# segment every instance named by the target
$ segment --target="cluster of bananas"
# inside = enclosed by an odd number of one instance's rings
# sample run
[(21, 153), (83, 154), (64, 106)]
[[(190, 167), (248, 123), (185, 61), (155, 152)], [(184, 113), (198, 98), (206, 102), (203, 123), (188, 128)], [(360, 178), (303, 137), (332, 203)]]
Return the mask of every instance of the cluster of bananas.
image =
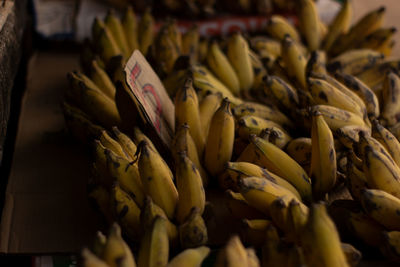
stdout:
[[(296, 4), (299, 21), (298, 29), (281, 16), (272, 16), (266, 27), (266, 35), (245, 38), (240, 32), (220, 41), (200, 39), (195, 27), (182, 35), (172, 20), (165, 22), (158, 33), (154, 32), (150, 13), (142, 17), (138, 27), (131, 8), (121, 21), (111, 13), (103, 21), (95, 20), (91, 48), (83, 52), (83, 66), (86, 74), (75, 72), (69, 74), (71, 88), (67, 91), (64, 106), (66, 122), (72, 133), (83, 142), (94, 146), (93, 176), (89, 194), (110, 225), (116, 220), (134, 252), (130, 252), (121, 237), (118, 226), (113, 226), (108, 239), (99, 234), (92, 252), (83, 250), (85, 266), (115, 266), (122, 261), (127, 266), (135, 266), (134, 254), (139, 266), (199, 266), (209, 253), (210, 240), (216, 240), (204, 215), (215, 208), (211, 195), (219, 195), (230, 215), (216, 227), (222, 231), (227, 223), (234, 227), (231, 237), (217, 242), (222, 248), (217, 251), (215, 266), (356, 266), (362, 253), (352, 246), (377, 248), (390, 259), (400, 260), (400, 130), (400, 92), (399, 61), (387, 59), (393, 46), (393, 29), (381, 28), (385, 8), (380, 8), (369, 13), (350, 27), (351, 5), (347, 0), (329, 27), (321, 24), (313, 0), (298, 0)], [(163, 79), (164, 86), (175, 103), (176, 130), (171, 146), (171, 158), (163, 157), (151, 139), (136, 125), (138, 112), (122, 72), (126, 60), (132, 51), (138, 48), (143, 52)], [(138, 43), (130, 46), (129, 36)]]

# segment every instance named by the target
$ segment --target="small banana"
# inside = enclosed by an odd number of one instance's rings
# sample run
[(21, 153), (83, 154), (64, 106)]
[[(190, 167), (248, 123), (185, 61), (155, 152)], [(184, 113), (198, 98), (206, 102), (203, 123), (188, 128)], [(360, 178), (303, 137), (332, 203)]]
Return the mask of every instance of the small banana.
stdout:
[(173, 181), (173, 176), (171, 171), (166, 163), (158, 153), (151, 149), (146, 141), (141, 141), (138, 146), (137, 153), (139, 155), (137, 160), (141, 180), (146, 194), (150, 195), (154, 202), (164, 210), (170, 220), (173, 218), (178, 197), (178, 193)]
[(167, 267), (194, 267), (201, 266), (201, 265), (205, 258), (209, 255), (211, 249), (205, 246), (199, 246), (201, 247), (190, 249), (186, 249), (184, 250), (173, 258), (171, 259), (167, 265)]
[(213, 116), (211, 122), (207, 140), (205, 148), (204, 157), (204, 163), (206, 168), (210, 174), (215, 176), (223, 171), (225, 163), (231, 160), (232, 153), (233, 149), (235, 127), (234, 122), (234, 118), (231, 112), (230, 103), (226, 97), (220, 106)]
[(341, 247), (346, 257), (348, 264), (353, 267), (358, 266), (359, 263), (362, 258), (362, 253), (353, 246), (351, 244), (345, 243), (341, 243)]
[(390, 28), (380, 28), (373, 32), (367, 36), (365, 38), (358, 47), (363, 48), (370, 48), (376, 50), (380, 47), (386, 43), (390, 42), (394, 34), (395, 34), (397, 30), (394, 26)]
[(295, 28), (289, 23), (287, 19), (281, 16), (277, 15), (273, 15), (268, 21), (266, 26), (266, 30), (269, 35), (274, 38), (279, 40), (283, 40), (285, 37), (285, 35), (289, 35), (294, 41), (299, 42), (300, 42), (300, 38), (299, 34)]
[(309, 210), (302, 207), (299, 202), (295, 200), (291, 200), (289, 204), (287, 209), (286, 228), (286, 237), (290, 240), (294, 241), (297, 245), (301, 245), (301, 241), (302, 241), (301, 235), (303, 230), (303, 228), (307, 221)]
[(378, 120), (374, 120), (372, 123), (372, 137), (373, 137), (381, 143), (389, 153), (393, 159), (396, 164), (400, 167), (400, 144), (396, 137), (387, 129), (380, 124)]
[(130, 50), (128, 42), (120, 19), (116, 17), (113, 11), (109, 10), (105, 18), (104, 22), (105, 24), (109, 29), (118, 45), (121, 50), (122, 53), (125, 58), (129, 58), (130, 56)]
[(370, 217), (374, 219), (381, 224), (388, 230), (400, 230), (400, 216), (397, 211), (400, 209), (400, 199), (384, 191), (375, 189), (365, 189), (361, 191), (360, 199), (364, 210)]
[(155, 58), (157, 58), (157, 63), (161, 73), (170, 74), (173, 70), (174, 64), (179, 56), (179, 52), (177, 49), (176, 45), (170, 35), (166, 27), (163, 27), (158, 33), (154, 41), (154, 50)]
[(119, 143), (115, 140), (104, 130), (101, 134), (100, 137), (100, 141), (102, 145), (106, 148), (110, 150), (118, 156), (128, 160), (127, 156)]
[(127, 42), (128, 42), (129, 46), (129, 50), (130, 54), (134, 52), (134, 50), (139, 49), (138, 32), (138, 24), (136, 16), (132, 6), (128, 6), (125, 11), (124, 15), (121, 22), (123, 27)]
[(110, 194), (107, 189), (103, 186), (97, 185), (94, 186), (89, 188), (88, 193), (88, 199), (91, 203), (94, 208), (100, 212), (107, 223), (112, 223), (114, 220), (114, 215), (112, 211), (111, 206)]
[(287, 145), (285, 149), (285, 150), (290, 157), (291, 157), (307, 171), (309, 171), (309, 166), (311, 163), (311, 138), (301, 137), (300, 138), (296, 138), (291, 140)]
[(251, 59), (249, 55), (249, 46), (246, 40), (239, 32), (234, 34), (229, 38), (227, 48), (227, 55), (230, 62), (237, 75), (239, 82), (241, 91), (248, 91), (253, 86), (254, 80), (254, 71), (251, 63)]
[(149, 47), (153, 44), (154, 34), (154, 19), (152, 15), (151, 14), (151, 9), (147, 8), (143, 14), (138, 24), (138, 38), (140, 50), (142, 54), (146, 56), (149, 50)]
[(215, 112), (219, 107), (222, 100), (222, 96), (219, 92), (215, 94), (213, 93), (207, 95), (200, 101), (199, 106), (199, 110), (202, 129), (204, 136), (208, 136), (208, 133), (211, 121), (213, 116)]
[(398, 262), (400, 259), (400, 232), (398, 231), (384, 231), (383, 234), (384, 238), (383, 247), (381, 247), (381, 251), (382, 251), (384, 255)]
[(391, 72), (386, 75), (383, 86), (382, 91), (382, 97), (383, 103), (381, 112), (381, 116), (388, 127), (392, 126), (399, 122), (399, 117), (400, 109), (398, 104), (400, 100), (400, 77), (393, 72)]
[(333, 135), (323, 116), (319, 113), (314, 113), (312, 116), (312, 127), (311, 132), (312, 146), (311, 159), (310, 176), (312, 181), (313, 191), (313, 197), (318, 198), (322, 198), (332, 189), (336, 182), (337, 163), (336, 158), (336, 151), (335, 151)]
[(187, 32), (182, 35), (182, 54), (185, 55), (189, 55), (194, 61), (198, 61), (199, 39), (198, 25), (194, 25), (189, 28)]
[(98, 60), (93, 60), (91, 66), (91, 73), (90, 77), (93, 82), (97, 85), (100, 90), (113, 100), (115, 99), (115, 95), (116, 89), (112, 82), (112, 81), (108, 75), (102, 67), (100, 67)]
[(226, 205), (230, 213), (234, 218), (241, 219), (245, 219), (252, 220), (265, 218), (265, 214), (253, 207), (249, 205), (247, 201), (245, 199), (240, 193), (236, 193), (231, 190), (226, 190)]
[(300, 0), (296, 1), (297, 7), (296, 5), (297, 13), (299, 20), (299, 27), (303, 36), (306, 41), (309, 51), (314, 51), (318, 49), (320, 45), (321, 39), (322, 38), (320, 34), (319, 27), (319, 18), (317, 10), (315, 4), (312, 0)]
[(213, 72), (231, 91), (234, 95), (239, 96), (240, 94), (240, 86), (239, 79), (234, 69), (229, 61), (227, 57), (223, 52), (216, 41), (215, 41), (210, 44), (208, 51), (207, 57), (206, 57), (208, 65)]
[(336, 131), (336, 130), (345, 126), (352, 125), (365, 126), (365, 123), (361, 117), (355, 114), (342, 109), (331, 106), (325, 105), (316, 105), (311, 108), (312, 112), (313, 112), (317, 111), (323, 115), (326, 122), (329, 126), (332, 131)]
[(307, 266), (349, 266), (341, 246), (340, 238), (335, 225), (327, 213), (325, 206), (322, 204), (313, 204), (311, 207), (310, 212), (302, 233), (302, 246)]
[(367, 188), (367, 180), (365, 176), (364, 172), (358, 169), (353, 162), (353, 160), (348, 156), (347, 155), (346, 176), (347, 178), (346, 183), (351, 194), (354, 200), (360, 200), (361, 192), (363, 189)]
[(250, 115), (249, 115), (241, 117), (238, 121), (238, 127), (237, 131), (240, 137), (244, 139), (248, 139), (249, 136), (253, 134), (258, 135), (262, 132), (263, 129), (270, 128), (274, 127), (280, 129), (285, 135), (289, 136), (289, 135), (286, 130), (284, 130), (282, 126), (272, 121), (260, 118), (256, 116)]
[(85, 267), (109, 267), (109, 265), (104, 261), (92, 252), (87, 248), (83, 248), (81, 252), (82, 260), (82, 266)]
[(224, 248), (222, 248), (219, 252), (214, 266), (217, 267), (229, 266), (231, 267), (248, 266), (247, 253), (245, 248), (242, 243), (238, 235), (233, 235), (227, 242)]
[(321, 75), (327, 75), (326, 64), (327, 59), (326, 58), (326, 54), (324, 51), (320, 50), (316, 50), (311, 52), (310, 56), (307, 62), (306, 69), (306, 77), (315, 76), (316, 74)]
[(96, 46), (97, 50), (100, 55), (102, 60), (106, 63), (114, 56), (123, 55), (123, 53), (111, 31), (104, 23), (97, 18), (95, 19), (92, 26), (92, 34), (94, 42), (96, 42)]
[(135, 126), (133, 130), (133, 139), (134, 143), (138, 145), (140, 142), (145, 141), (147, 141), (146, 142), (152, 150), (158, 153), (157, 149), (156, 148), (150, 139), (150, 138), (145, 135), (139, 127)]
[(208, 235), (207, 228), (198, 207), (193, 207), (190, 212), (188, 217), (186, 219), (178, 228), (179, 232), (181, 247), (185, 249), (188, 248), (193, 248), (205, 245), (208, 240)]
[(290, 85), (290, 84), (286, 82), (282, 79), (276, 76), (269, 76), (265, 79), (264, 88), (263, 88), (265, 95), (272, 96), (278, 106), (285, 110), (292, 110), (293, 106), (298, 107), (300, 102), (297, 90)]
[(138, 267), (147, 267), (166, 266), (168, 262), (169, 252), (169, 244), (166, 225), (166, 220), (159, 216), (157, 216), (153, 221), (150, 227), (145, 230), (143, 238), (140, 243), (138, 255)]
[(329, 51), (336, 40), (341, 34), (346, 34), (348, 31), (350, 26), (353, 10), (352, 11), (351, 1), (349, 0), (345, 0), (341, 7), (340, 11), (337, 14), (334, 19), (329, 26), (328, 32), (324, 39), (322, 44), (322, 48), (326, 51)]
[(240, 237), (245, 245), (250, 245), (257, 248), (261, 247), (265, 241), (265, 233), (268, 226), (272, 224), (273, 223), (269, 220), (265, 219), (255, 219), (251, 220), (247, 219), (242, 219), (241, 223), (240, 236)]
[(335, 131), (334, 132), (335, 137), (346, 147), (350, 149), (352, 149), (354, 143), (358, 143), (359, 141), (359, 134), (360, 132), (364, 132), (367, 134), (371, 134), (371, 130), (369, 127), (353, 125), (349, 125), (340, 128)]
[(285, 69), (290, 77), (295, 79), (302, 89), (307, 89), (306, 76), (306, 69), (307, 61), (302, 52), (299, 46), (290, 36), (286, 35), (282, 42), (282, 58), (285, 65)]

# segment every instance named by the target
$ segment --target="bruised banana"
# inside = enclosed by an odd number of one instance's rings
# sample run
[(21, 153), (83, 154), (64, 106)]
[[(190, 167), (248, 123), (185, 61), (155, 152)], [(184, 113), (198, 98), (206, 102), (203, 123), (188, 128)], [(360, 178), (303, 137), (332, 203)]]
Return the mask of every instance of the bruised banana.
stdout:
[(256, 116), (251, 115), (247, 115), (240, 118), (237, 123), (238, 127), (237, 131), (240, 137), (244, 139), (248, 139), (248, 137), (252, 134), (259, 135), (262, 131), (263, 129), (275, 127), (281, 130), (285, 135), (289, 136), (289, 135), (286, 130), (284, 130), (282, 126), (272, 121), (260, 118)]
[(127, 156), (123, 150), (120, 144), (115, 140), (104, 130), (101, 134), (100, 137), (100, 141), (103, 146), (108, 149), (115, 153), (116, 155), (128, 160)]
[(296, 1), (297, 7), (297, 14), (299, 18), (299, 28), (307, 44), (309, 51), (314, 51), (318, 49), (321, 41), (321, 37), (319, 29), (319, 25), (320, 21), (319, 17), (315, 3), (311, 0), (300, 0)]
[(123, 150), (128, 160), (132, 161), (133, 160), (137, 149), (136, 144), (132, 141), (130, 137), (123, 133), (119, 131), (120, 130), (116, 127), (114, 127), (113, 126), (112, 131), (114, 134), (116, 141), (118, 141), (118, 142)]
[(328, 124), (332, 131), (336, 131), (336, 130), (345, 126), (352, 125), (365, 126), (365, 123), (363, 119), (359, 116), (355, 114), (339, 108), (327, 105), (316, 105), (311, 108), (311, 112), (315, 112), (317, 111), (323, 115), (326, 122)]
[(264, 93), (267, 95), (272, 95), (275, 100), (279, 106), (286, 110), (290, 110), (295, 106), (299, 106), (300, 103), (298, 94), (296, 90), (289, 84), (282, 79), (276, 76), (267, 76), (264, 82), (265, 86), (264, 87)]
[(283, 40), (285, 37), (285, 35), (289, 35), (294, 41), (299, 42), (300, 42), (300, 38), (299, 34), (295, 28), (283, 17), (278, 15), (273, 15), (268, 21), (266, 26), (266, 30), (269, 35), (274, 38), (279, 40)]
[(396, 124), (396, 123), (400, 121), (399, 116), (400, 110), (399, 106), (400, 96), (400, 77), (393, 72), (391, 72), (386, 75), (383, 86), (382, 91), (382, 97), (383, 103), (381, 112), (381, 116), (383, 120), (387, 126), (392, 126)]
[(316, 74), (323, 75), (327, 75), (326, 64), (327, 59), (326, 58), (326, 53), (320, 50), (316, 50), (311, 52), (310, 56), (307, 62), (306, 69), (306, 77), (314, 76)]
[(206, 168), (210, 174), (215, 176), (223, 171), (225, 163), (231, 160), (233, 148), (235, 127), (234, 118), (231, 112), (230, 103), (225, 97), (220, 106), (213, 116), (211, 122), (207, 140), (205, 148), (204, 157), (204, 163)]
[(393, 36), (396, 32), (398, 30), (394, 27), (390, 27), (392, 28), (380, 28), (373, 32), (367, 36), (365, 38), (358, 47), (363, 48), (370, 48), (376, 50), (380, 52), (379, 49), (383, 44), (384, 46), (386, 42), (390, 42)]
[(308, 173), (311, 162), (311, 148), (312, 150), (311, 138), (301, 137), (293, 139), (287, 144), (287, 145), (285, 149), (286, 153), (291, 157), (298, 163), (299, 163)]
[(234, 33), (228, 41), (227, 50), (227, 55), (230, 62), (237, 75), (239, 82), (241, 91), (247, 91), (252, 88), (254, 81), (254, 71), (251, 63), (251, 59), (249, 55), (249, 47), (246, 39), (239, 33)]
[(310, 176), (312, 181), (313, 193), (313, 197), (318, 198), (322, 198), (332, 189), (336, 182), (337, 163), (336, 158), (336, 153), (334, 145), (334, 139), (331, 130), (320, 113), (314, 113), (312, 116), (312, 127), (311, 132), (312, 146), (311, 159)]
[(298, 45), (290, 36), (286, 35), (281, 44), (282, 46), (282, 59), (285, 64), (285, 68), (289, 76), (295, 79), (302, 89), (304, 90), (307, 88), (306, 77), (306, 69), (307, 61), (300, 49)]
[(146, 194), (150, 196), (156, 204), (162, 208), (171, 220), (174, 216), (175, 210), (178, 199), (178, 193), (173, 181), (173, 175), (167, 164), (159, 154), (150, 148), (146, 141), (142, 141), (138, 146), (137, 152), (138, 156), (138, 166), (141, 180)]
[(361, 191), (366, 188), (368, 187), (367, 184), (367, 180), (363, 171), (359, 170), (348, 156), (347, 159), (346, 172), (346, 176), (347, 178), (346, 183), (350, 193), (352, 196), (354, 200), (360, 201), (361, 195)]
[(201, 246), (199, 247), (185, 250), (180, 253), (170, 260), (166, 267), (194, 267), (201, 266), (201, 265), (205, 258), (209, 255), (211, 249), (205, 246)]
[(193, 248), (205, 245), (208, 240), (208, 235), (207, 228), (198, 207), (193, 207), (190, 212), (189, 215), (183, 223), (178, 228), (181, 246), (183, 249), (189, 248)]
[(389, 153), (393, 159), (396, 164), (400, 167), (400, 144), (397, 138), (387, 129), (381, 125), (378, 121), (379, 120), (374, 120), (372, 123), (372, 137), (373, 137), (381, 143)]
[(335, 137), (346, 147), (350, 149), (352, 149), (353, 145), (353, 143), (358, 143), (359, 141), (359, 134), (360, 132), (364, 132), (368, 134), (371, 134), (371, 130), (369, 127), (353, 125), (347, 125), (349, 126), (345, 126), (338, 129), (334, 132)]

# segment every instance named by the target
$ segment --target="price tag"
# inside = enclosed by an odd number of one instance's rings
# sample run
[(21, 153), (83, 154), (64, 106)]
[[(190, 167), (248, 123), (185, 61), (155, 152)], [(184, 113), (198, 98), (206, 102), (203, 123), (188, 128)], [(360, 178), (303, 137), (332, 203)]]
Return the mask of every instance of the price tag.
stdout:
[(135, 50), (131, 57), (129, 59), (124, 69), (126, 77), (126, 81), (134, 96), (137, 100), (146, 120), (155, 130), (165, 145), (169, 148), (174, 135), (175, 123), (175, 107), (159, 78), (145, 58), (139, 50)]

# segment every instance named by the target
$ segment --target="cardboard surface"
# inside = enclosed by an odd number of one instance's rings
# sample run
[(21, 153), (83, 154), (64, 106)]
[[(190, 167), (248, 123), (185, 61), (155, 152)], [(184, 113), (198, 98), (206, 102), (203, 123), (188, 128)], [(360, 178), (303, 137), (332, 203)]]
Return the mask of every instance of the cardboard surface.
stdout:
[(89, 172), (87, 154), (83, 145), (76, 143), (66, 131), (60, 104), (67, 84), (66, 73), (79, 67), (77, 54), (59, 53), (39, 53), (30, 61), (26, 92), (23, 102), (12, 168), (6, 193), (6, 199), (2, 219), (0, 233), (1, 238), (0, 252), (11, 253), (40, 253), (73, 252), (79, 250), (84, 244), (89, 245), (93, 239), (95, 231), (101, 228), (101, 220), (88, 204), (86, 193), (86, 183)]

